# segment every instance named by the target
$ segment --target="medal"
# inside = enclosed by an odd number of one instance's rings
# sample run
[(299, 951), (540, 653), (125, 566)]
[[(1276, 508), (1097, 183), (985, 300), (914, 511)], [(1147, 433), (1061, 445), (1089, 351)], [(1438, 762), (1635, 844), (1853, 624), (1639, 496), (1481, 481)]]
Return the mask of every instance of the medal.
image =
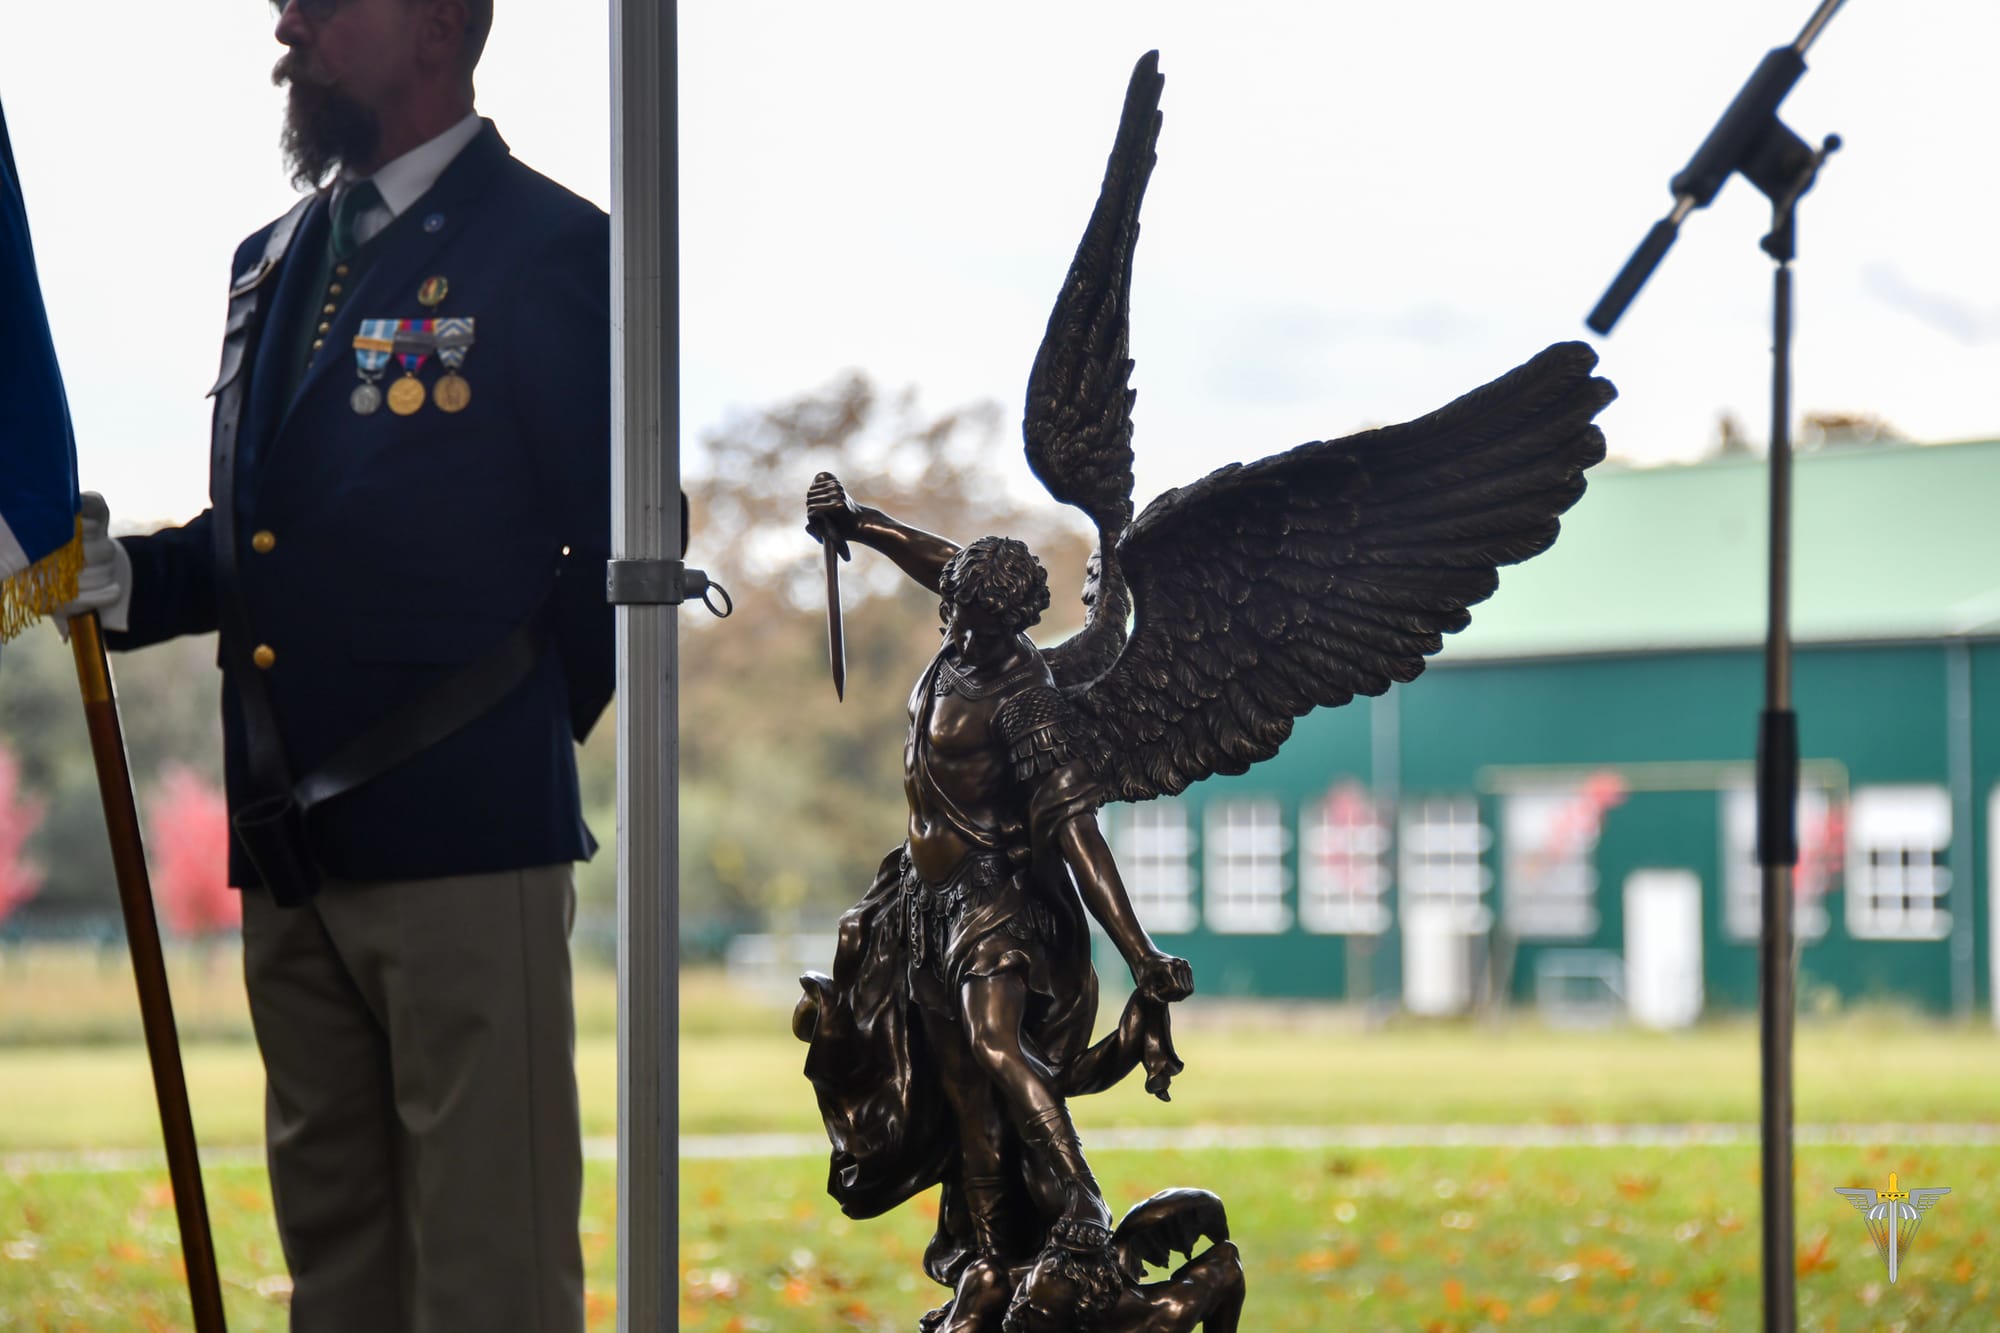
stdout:
[(427, 309), (434, 309), (443, 303), (449, 291), (449, 282), (444, 276), (440, 275), (427, 278), (420, 287), (417, 299), (421, 305)]
[(384, 399), (378, 383), (394, 347), (395, 320), (362, 320), (358, 334), (353, 340), (360, 383), (350, 394), (350, 406), (357, 415), (369, 415), (379, 410)]
[(447, 413), (455, 413), (464, 409), (470, 402), (471, 392), (469, 385), (459, 371), (474, 341), (474, 320), (470, 318), (442, 318), (432, 321), (436, 349), (439, 358), (446, 368), (446, 373), (435, 385), (433, 396), (438, 409)]
[(409, 416), (421, 409), (426, 397), (424, 385), (416, 373), (434, 348), (433, 320), (399, 320), (394, 322), (395, 335), (393, 341), (394, 355), (405, 371), (405, 376), (393, 384), (387, 392), (387, 400), (391, 411), (402, 416)]
[(426, 393), (422, 382), (412, 374), (393, 383), (387, 395), (388, 404), (392, 412), (404, 416), (412, 415), (420, 409), (425, 401)]

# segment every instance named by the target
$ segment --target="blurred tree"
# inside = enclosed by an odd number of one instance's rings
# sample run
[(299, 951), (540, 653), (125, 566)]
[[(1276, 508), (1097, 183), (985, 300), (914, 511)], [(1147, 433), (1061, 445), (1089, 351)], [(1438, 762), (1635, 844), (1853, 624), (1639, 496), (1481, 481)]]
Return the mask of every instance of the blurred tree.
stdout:
[(21, 766), (10, 749), (0, 744), (0, 923), (4, 923), (15, 910), (38, 893), (45, 879), (41, 868), (26, 857), (25, 848), (28, 840), (42, 822), (46, 807), (44, 802), (25, 797), (20, 788)]
[(1889, 444), (1906, 442), (1907, 437), (1888, 421), (1874, 414), (1830, 411), (1818, 411), (1805, 414), (1800, 444), (1803, 449), (1814, 449), (1827, 446)]
[(1716, 441), (1710, 452), (1710, 456), (1726, 458), (1751, 456), (1755, 451), (1739, 419), (1732, 412), (1724, 411), (1718, 415)]
[[(33, 836), (29, 849), (46, 871), (46, 883), (33, 904), (22, 911), (20, 925), (59, 931), (85, 927), (116, 931), (120, 916), (101, 804), (71, 650), (51, 627), (21, 636), (0, 655), (0, 728), (20, 760), (22, 787), (47, 801), (47, 818)], [(128, 755), (135, 773), (158, 772), (171, 761), (188, 766), (214, 785), (220, 781), (222, 759), (214, 635), (176, 640), (115, 658), (113, 667)]]
[(205, 937), (236, 926), (241, 921), (241, 899), (228, 883), (229, 814), (223, 793), (186, 764), (168, 763), (147, 806), (147, 838), (154, 893), (169, 931), (184, 937)]

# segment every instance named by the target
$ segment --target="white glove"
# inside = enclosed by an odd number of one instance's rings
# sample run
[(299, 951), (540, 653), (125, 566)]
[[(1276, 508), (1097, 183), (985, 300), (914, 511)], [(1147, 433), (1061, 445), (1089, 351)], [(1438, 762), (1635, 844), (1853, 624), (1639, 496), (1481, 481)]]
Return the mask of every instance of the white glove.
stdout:
[(105, 630), (124, 631), (128, 626), (132, 573), (131, 561), (120, 542), (108, 535), (108, 506), (100, 493), (83, 492), (80, 511), (84, 566), (78, 578), (78, 596), (57, 611), (58, 623), (65, 631), (68, 618), (96, 611)]

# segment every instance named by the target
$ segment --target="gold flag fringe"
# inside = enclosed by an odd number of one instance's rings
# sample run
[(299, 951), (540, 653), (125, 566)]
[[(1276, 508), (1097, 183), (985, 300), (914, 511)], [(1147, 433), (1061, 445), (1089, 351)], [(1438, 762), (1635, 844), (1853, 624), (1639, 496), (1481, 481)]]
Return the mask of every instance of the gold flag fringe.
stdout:
[(0, 579), (0, 643), (14, 638), (37, 620), (73, 600), (77, 595), (79, 576), (84, 566), (80, 518), (76, 534), (70, 542), (24, 569)]

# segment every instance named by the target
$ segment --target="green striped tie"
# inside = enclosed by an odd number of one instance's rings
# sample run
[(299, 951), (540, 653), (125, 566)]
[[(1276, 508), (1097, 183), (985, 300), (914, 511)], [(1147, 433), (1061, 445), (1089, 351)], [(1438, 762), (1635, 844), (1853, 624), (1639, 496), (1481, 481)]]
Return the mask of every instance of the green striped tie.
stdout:
[(359, 246), (354, 227), (363, 215), (383, 202), (380, 191), (372, 180), (365, 180), (346, 189), (335, 206), (331, 229), (331, 248), (335, 261), (346, 261)]

